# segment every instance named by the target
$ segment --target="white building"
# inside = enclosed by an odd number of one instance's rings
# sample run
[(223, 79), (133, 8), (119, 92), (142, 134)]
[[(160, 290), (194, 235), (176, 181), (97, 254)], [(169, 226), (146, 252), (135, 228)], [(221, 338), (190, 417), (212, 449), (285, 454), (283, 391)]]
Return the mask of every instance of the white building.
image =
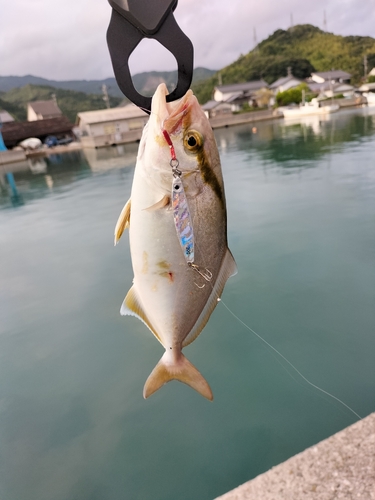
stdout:
[(259, 90), (263, 88), (268, 88), (268, 84), (262, 80), (257, 81), (253, 81), (235, 84), (225, 85), (216, 86), (214, 90), (214, 100), (219, 102), (226, 101), (230, 99), (235, 98), (248, 97), (249, 99)]
[(315, 72), (311, 73), (311, 79), (313, 82), (320, 83), (329, 82), (333, 84), (336, 83), (350, 83), (351, 74), (340, 70), (330, 70), (332, 71), (320, 72)]
[(122, 107), (92, 111), (82, 112), (77, 114), (76, 124), (80, 130), (81, 140), (84, 147), (98, 147), (139, 141), (141, 137), (143, 128), (148, 120), (148, 115), (134, 104), (129, 104)]
[(271, 84), (269, 87), (274, 93), (275, 94), (280, 93), (278, 92), (283, 92), (296, 87), (302, 83), (302, 80), (301, 80), (297, 78), (292, 75), (288, 75), (288, 76), (280, 78)]
[(208, 118), (210, 118), (218, 115), (219, 114), (232, 113), (232, 108), (231, 104), (223, 102), (219, 102), (214, 100), (211, 100), (202, 105), (202, 108)]
[(318, 94), (318, 98), (322, 99), (323, 98), (330, 98), (341, 94), (345, 97), (352, 97), (354, 94), (354, 90), (355, 90), (353, 86), (346, 83), (332, 83), (329, 81), (327, 82), (319, 83), (309, 82), (308, 85), (311, 91)]

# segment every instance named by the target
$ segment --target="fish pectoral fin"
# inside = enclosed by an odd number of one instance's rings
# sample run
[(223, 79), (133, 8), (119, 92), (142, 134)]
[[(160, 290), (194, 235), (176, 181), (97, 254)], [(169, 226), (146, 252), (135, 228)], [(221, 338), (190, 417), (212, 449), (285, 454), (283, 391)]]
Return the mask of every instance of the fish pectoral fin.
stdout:
[(128, 315), (136, 317), (144, 323), (161, 343), (161, 340), (155, 329), (153, 327), (145, 312), (144, 311), (135, 289), (133, 285), (128, 292), (121, 306), (120, 310), (120, 314), (124, 316)]
[(149, 207), (148, 207), (143, 210), (148, 211), (154, 211), (165, 207), (169, 205), (170, 203), (170, 196), (168, 195), (164, 195), (162, 199), (157, 202)]
[(193, 388), (204, 397), (211, 401), (213, 400), (213, 395), (210, 386), (198, 370), (187, 359), (182, 353), (180, 355), (177, 361), (171, 362), (170, 358), (166, 352), (162, 357), (149, 376), (144, 386), (143, 395), (145, 399), (150, 396), (164, 385), (172, 380), (177, 380), (186, 384)]
[(114, 245), (116, 246), (123, 233), (125, 229), (129, 227), (130, 223), (131, 203), (131, 199), (129, 199), (122, 210), (116, 224), (114, 234)]

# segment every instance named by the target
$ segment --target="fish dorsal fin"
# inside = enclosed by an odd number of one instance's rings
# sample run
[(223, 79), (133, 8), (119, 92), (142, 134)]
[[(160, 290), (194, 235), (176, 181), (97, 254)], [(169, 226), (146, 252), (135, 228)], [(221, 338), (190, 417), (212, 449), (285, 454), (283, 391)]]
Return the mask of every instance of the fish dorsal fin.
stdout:
[(145, 312), (144, 311), (135, 289), (134, 284), (128, 292), (121, 306), (120, 310), (120, 314), (124, 316), (128, 315), (136, 317), (144, 323), (161, 343), (161, 339), (153, 327)]
[(130, 223), (131, 203), (131, 199), (129, 199), (122, 210), (119, 217), (115, 227), (114, 236), (114, 245), (116, 246), (123, 233), (125, 229), (129, 227)]
[(218, 276), (214, 284), (212, 284), (212, 291), (206, 304), (195, 324), (183, 342), (182, 346), (185, 347), (195, 340), (201, 332), (206, 324), (212, 312), (216, 306), (225, 286), (226, 281), (237, 273), (237, 267), (234, 259), (229, 249), (228, 248), (220, 268)]

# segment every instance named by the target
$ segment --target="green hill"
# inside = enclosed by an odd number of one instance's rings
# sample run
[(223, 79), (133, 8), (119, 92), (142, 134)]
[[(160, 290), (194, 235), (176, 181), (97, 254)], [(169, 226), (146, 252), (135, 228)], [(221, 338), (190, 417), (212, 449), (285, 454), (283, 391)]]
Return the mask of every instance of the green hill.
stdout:
[[(0, 109), (1, 108), (7, 111), (18, 120), (22, 121), (27, 119), (27, 103), (33, 101), (44, 100), (48, 100), (52, 98), (52, 94), (56, 95), (57, 102), (59, 107), (65, 116), (73, 123), (75, 122), (77, 113), (81, 111), (87, 111), (106, 108), (105, 103), (100, 95), (87, 94), (83, 92), (77, 92), (69, 90), (58, 89), (50, 86), (39, 86), (30, 84), (20, 88), (15, 88), (1, 95)], [(110, 96), (110, 103), (111, 107), (118, 106), (123, 99)]]
[(311, 25), (298, 25), (286, 30), (277, 30), (253, 50), (222, 70), (218, 73), (204, 82), (196, 84), (193, 88), (200, 102), (204, 103), (211, 98), (213, 87), (218, 84), (220, 74), (222, 84), (236, 83), (263, 78), (269, 83), (287, 74), (287, 67), (291, 66), (292, 72), (296, 77), (305, 78), (313, 71), (328, 71), (332, 69), (339, 69), (352, 73), (352, 83), (359, 83), (364, 73), (363, 61), (366, 53), (368, 60), (368, 68), (375, 66), (375, 39), (371, 37), (349, 36), (345, 37), (322, 31), (318, 28)]

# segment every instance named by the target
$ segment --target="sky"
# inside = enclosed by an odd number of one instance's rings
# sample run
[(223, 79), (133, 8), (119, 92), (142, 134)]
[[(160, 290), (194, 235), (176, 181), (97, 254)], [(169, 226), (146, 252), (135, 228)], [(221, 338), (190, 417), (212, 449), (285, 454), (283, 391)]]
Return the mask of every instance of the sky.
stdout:
[[(111, 8), (107, 0), (0, 0), (0, 76), (21, 76), (29, 74), (55, 80), (103, 79), (114, 76), (106, 42), (106, 31), (109, 23)], [(325, 11), (328, 31), (341, 35), (375, 36), (375, 0), (315, 0), (311, 2), (303, 0), (186, 0), (179, 0), (174, 15), (181, 28), (194, 44), (194, 67), (202, 66), (211, 69), (221, 69), (254, 48), (254, 27), (258, 43), (278, 29), (287, 29), (292, 25), (309, 23), (322, 28)], [(143, 40), (130, 57), (131, 74), (154, 70), (164, 71), (176, 69), (176, 63), (172, 55), (155, 41)]]

